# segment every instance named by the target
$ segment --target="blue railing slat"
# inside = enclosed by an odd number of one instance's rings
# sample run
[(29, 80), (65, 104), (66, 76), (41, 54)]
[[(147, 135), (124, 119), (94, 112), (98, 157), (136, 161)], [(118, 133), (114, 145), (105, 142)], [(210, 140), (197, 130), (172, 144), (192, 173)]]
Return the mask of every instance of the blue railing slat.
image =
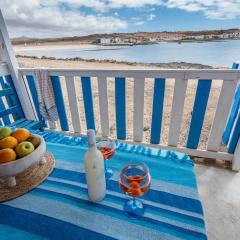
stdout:
[(11, 96), (7, 96), (6, 98), (9, 106), (17, 106), (18, 110), (15, 115), (14, 113), (13, 116), (14, 120), (18, 120), (20, 118), (24, 118), (24, 114), (22, 109), (20, 101), (19, 101), (17, 93), (14, 85), (12, 79), (11, 75), (6, 75), (8, 76), (5, 76), (6, 81), (9, 86), (8, 86), (5, 84), (3, 84), (3, 88), (5, 89), (10, 87), (12, 89), (13, 93), (13, 95)]
[(36, 130), (40, 128), (42, 124), (40, 123), (42, 122), (36, 121), (29, 121), (27, 125), (26, 126), (27, 129), (31, 129)]
[(150, 142), (153, 144), (159, 144), (160, 140), (161, 131), (162, 121), (163, 105), (164, 101), (165, 83), (165, 79), (160, 78), (156, 78), (154, 84), (153, 106), (152, 111), (152, 120), (151, 133), (151, 137)]
[(19, 108), (16, 106), (0, 111), (0, 118), (2, 118), (4, 116), (11, 114), (13, 114), (19, 111)]
[(126, 139), (126, 99), (125, 82), (125, 78), (120, 77), (116, 77), (115, 80), (115, 96), (116, 114), (116, 122), (117, 138), (120, 139)]
[[(234, 122), (237, 116), (238, 110), (240, 106), (240, 84), (239, 84), (236, 91), (233, 102), (230, 113), (227, 124), (226, 125), (225, 130), (222, 137), (223, 143), (227, 145), (229, 140), (230, 135), (232, 130), (232, 128), (234, 124)], [(232, 69), (237, 69), (239, 68), (239, 64), (233, 62)]]
[(237, 117), (235, 118), (234, 129), (232, 131), (232, 135), (230, 137), (229, 142), (227, 148), (228, 146), (228, 153), (234, 153), (239, 139), (240, 137), (240, 108), (238, 111)]
[(8, 88), (6, 89), (0, 90), (0, 97), (11, 95), (13, 94), (13, 93), (12, 89)]
[(51, 76), (51, 79), (54, 93), (55, 101), (57, 108), (60, 122), (61, 128), (64, 131), (69, 131), (69, 127), (67, 119), (67, 116), (65, 108), (63, 94), (62, 95), (62, 90), (60, 82), (60, 80), (59, 76)]
[(189, 132), (188, 134), (187, 147), (189, 148), (196, 149), (198, 145), (205, 114), (209, 96), (212, 81), (210, 80), (199, 80), (198, 82), (196, 94), (194, 104)]
[(90, 77), (81, 77), (82, 90), (84, 103), (85, 113), (87, 128), (88, 129), (95, 129), (94, 111), (93, 108), (93, 100), (92, 93), (91, 82)]
[(43, 117), (40, 112), (39, 105), (37, 90), (36, 88), (35, 81), (34, 77), (31, 75), (26, 75), (26, 77), (28, 84), (32, 97), (36, 111), (39, 121), (41, 121), (46, 127), (46, 124)]
[(18, 120), (17, 120), (14, 122), (8, 125), (10, 127), (18, 127), (18, 125), (26, 121), (27, 120), (23, 118)]

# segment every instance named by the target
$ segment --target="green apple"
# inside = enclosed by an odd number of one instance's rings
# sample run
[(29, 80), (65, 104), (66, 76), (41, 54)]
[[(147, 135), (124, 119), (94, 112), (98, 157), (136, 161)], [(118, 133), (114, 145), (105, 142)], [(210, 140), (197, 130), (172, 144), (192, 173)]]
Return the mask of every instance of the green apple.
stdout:
[(25, 141), (31, 142), (36, 149), (39, 145), (40, 145), (41, 141), (39, 137), (33, 135), (29, 135), (31, 136)]
[(12, 134), (12, 130), (8, 127), (3, 127), (1, 128), (0, 129), (0, 140), (11, 135)]
[(15, 147), (15, 151), (17, 154), (18, 158), (21, 158), (28, 155), (34, 151), (35, 149), (32, 143), (30, 142), (24, 141), (17, 145), (16, 149)]

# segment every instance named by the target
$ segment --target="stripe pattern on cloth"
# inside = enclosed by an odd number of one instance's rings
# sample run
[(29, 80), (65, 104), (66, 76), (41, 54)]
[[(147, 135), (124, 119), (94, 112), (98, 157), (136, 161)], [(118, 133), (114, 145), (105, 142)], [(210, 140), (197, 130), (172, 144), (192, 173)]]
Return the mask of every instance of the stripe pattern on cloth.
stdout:
[[(82, 160), (87, 146), (72, 146), (56, 143), (48, 143), (48, 151), (52, 152), (57, 160), (55, 169), (48, 179), (37, 188), (29, 193), (19, 198), (0, 205), (0, 232), (25, 237), (21, 239), (44, 239), (62, 239), (66, 240), (85, 239), (137, 239), (141, 240), (150, 239), (164, 239), (168, 240), (179, 239), (207, 239), (202, 206), (199, 199), (193, 165), (191, 159), (180, 160), (184, 155), (176, 153), (175, 160), (168, 161), (165, 157), (170, 155), (163, 152), (159, 154), (152, 149), (151, 156), (139, 154), (133, 151), (129, 152), (120, 148), (109, 162), (115, 173), (111, 179), (107, 181), (107, 196), (101, 203), (92, 203), (88, 201), (87, 188)], [(136, 157), (148, 164), (153, 179), (150, 191), (141, 198), (145, 207), (145, 215), (140, 219), (134, 221), (123, 214), (123, 205), (127, 198), (119, 189), (118, 184), (119, 169), (128, 162), (129, 157)]]

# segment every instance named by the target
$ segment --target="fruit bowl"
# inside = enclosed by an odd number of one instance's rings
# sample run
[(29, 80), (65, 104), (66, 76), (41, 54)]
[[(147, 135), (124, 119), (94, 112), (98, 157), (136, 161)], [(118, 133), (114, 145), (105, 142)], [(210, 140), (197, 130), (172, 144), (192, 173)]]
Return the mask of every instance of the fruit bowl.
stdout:
[(12, 187), (16, 186), (16, 181), (15, 176), (23, 172), (28, 168), (35, 164), (43, 164), (47, 161), (46, 160), (44, 156), (46, 152), (46, 144), (44, 140), (41, 136), (32, 134), (34, 135), (32, 136), (38, 137), (40, 140), (40, 145), (30, 154), (24, 157), (18, 159), (14, 161), (12, 161), (5, 163), (0, 164), (0, 178), (8, 180), (7, 181), (8, 187)]

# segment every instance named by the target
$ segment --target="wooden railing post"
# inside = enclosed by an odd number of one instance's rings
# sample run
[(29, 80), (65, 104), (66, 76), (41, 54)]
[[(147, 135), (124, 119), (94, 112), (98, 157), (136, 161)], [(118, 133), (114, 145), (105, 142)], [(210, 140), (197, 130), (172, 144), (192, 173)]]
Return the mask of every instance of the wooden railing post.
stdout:
[(19, 99), (24, 113), (26, 118), (30, 120), (35, 120), (38, 118), (37, 117), (33, 103), (30, 97), (30, 93), (27, 90), (26, 84), (25, 84), (24, 80), (19, 72), (19, 67), (10, 41), (6, 26), (1, 10), (0, 11), (0, 62), (3, 62), (7, 64), (11, 75), (12, 79), (14, 85)]

